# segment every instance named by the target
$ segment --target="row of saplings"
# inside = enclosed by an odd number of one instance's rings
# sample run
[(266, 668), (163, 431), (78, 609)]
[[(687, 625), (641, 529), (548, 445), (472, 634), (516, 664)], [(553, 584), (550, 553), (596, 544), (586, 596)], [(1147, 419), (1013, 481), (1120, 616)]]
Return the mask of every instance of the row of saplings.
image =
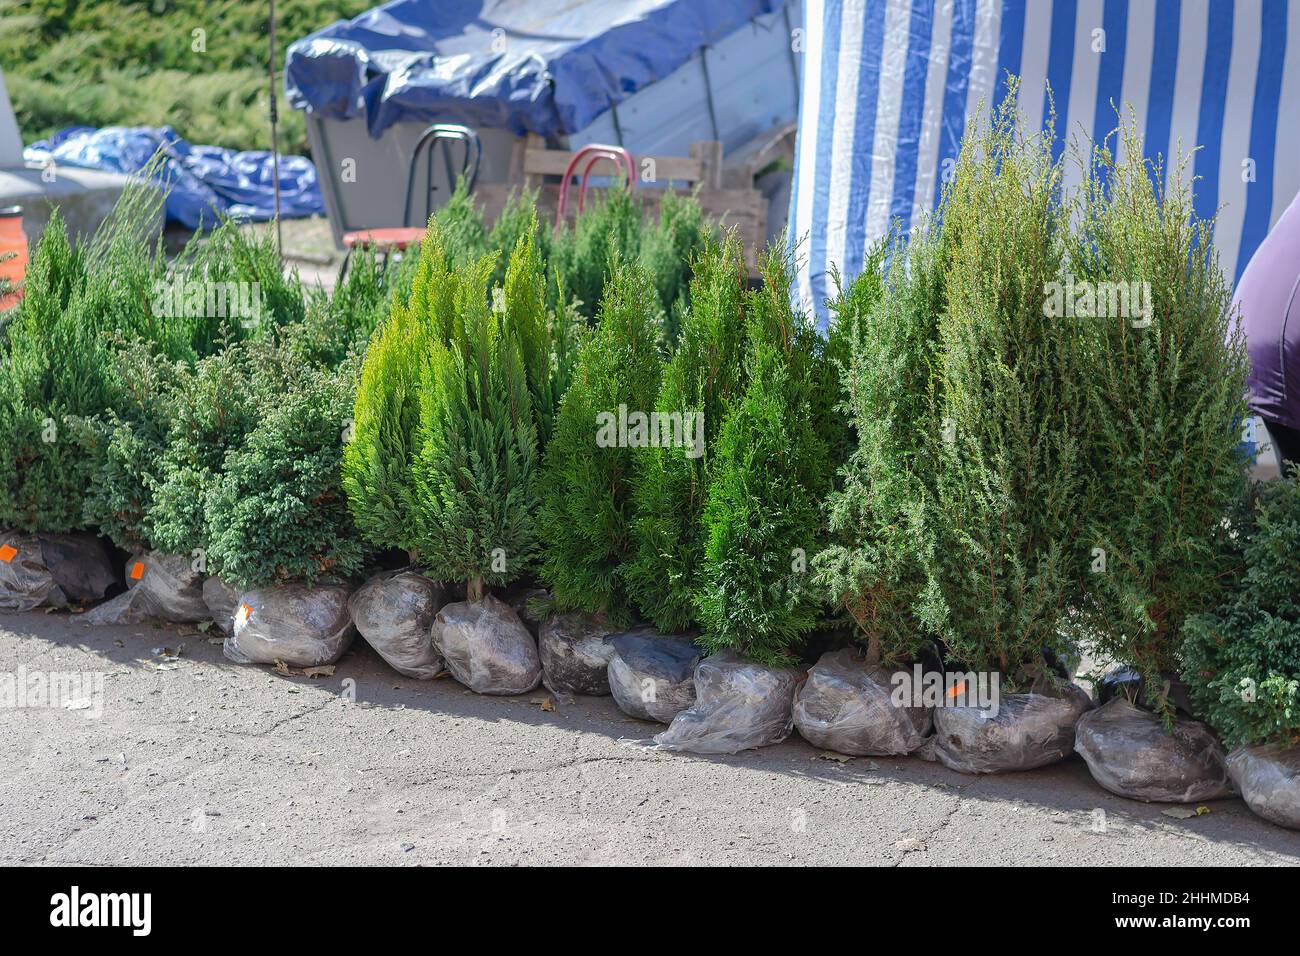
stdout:
[[(357, 538), (398, 565), (353, 589), (325, 559), (299, 582), (236, 592), (192, 574), (189, 595), (208, 596), (232, 659), (310, 667), (338, 660), (356, 629), (399, 672), (428, 679), (444, 670), (478, 693), (611, 694), (627, 714), (669, 724), (654, 740), (662, 748), (721, 754), (779, 742), (794, 728), (815, 745), (853, 755), (918, 754), (967, 773), (1031, 770), (1079, 752), (1100, 784), (1123, 797), (1193, 803), (1241, 793), (1259, 815), (1300, 828), (1300, 483), (1293, 477), (1251, 488), (1241, 445), (1246, 357), (1227, 287), (1179, 175), (1165, 193), (1130, 132), (1121, 164), (1095, 149), (1083, 187), (1065, 194), (1051, 136), (1022, 138), (1008, 106), (964, 148), (938, 214), (871, 256), (867, 269), (832, 300), (826, 336), (789, 305), (790, 261), (779, 249), (765, 254), (761, 288), (748, 290), (742, 252), (732, 237), (706, 236), (693, 253), (689, 288), (669, 306), (644, 261), (613, 242), (592, 326), (555, 296), (538, 229), (524, 229), (506, 259), (465, 260), (437, 223), (423, 245), (412, 282), (368, 341), (341, 447), (340, 484)], [(1124, 669), (1101, 680), (1100, 707), (1072, 679), (1081, 648)], [(164, 559), (146, 558), (138, 587), (173, 579)]]

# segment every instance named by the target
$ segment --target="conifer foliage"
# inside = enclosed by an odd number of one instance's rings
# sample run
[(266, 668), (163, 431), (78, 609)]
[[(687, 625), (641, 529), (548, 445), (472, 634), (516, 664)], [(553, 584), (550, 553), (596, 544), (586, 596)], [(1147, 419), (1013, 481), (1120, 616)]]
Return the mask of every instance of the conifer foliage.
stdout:
[(558, 607), (605, 613), (621, 624), (631, 620), (633, 608), (619, 567), (632, 551), (632, 486), (636, 447), (629, 447), (631, 435), (610, 434), (607, 424), (621, 413), (646, 415), (654, 406), (660, 385), (661, 359), (656, 346), (659, 331), (652, 280), (642, 267), (625, 261), (615, 252), (610, 264), (611, 278), (601, 303), (599, 324), (580, 346), (571, 384), (561, 405), (555, 431), (546, 453), (540, 523), (545, 552), (541, 575), (552, 587)]
[(417, 532), (413, 512), (415, 493), (413, 468), (419, 445), (418, 432), (421, 390), (435, 342), (450, 342), (455, 307), (452, 274), (447, 262), (443, 232), (432, 226), (422, 243), (409, 300), (394, 302), (389, 318), (377, 329), (366, 352), (358, 385), (350, 439), (344, 452), (342, 480), (357, 527), (370, 544), (379, 549), (399, 548), (415, 554)]
[(626, 585), (637, 607), (664, 632), (682, 631), (695, 624), (695, 598), (704, 548), (700, 524), (706, 497), (710, 454), (728, 410), (744, 387), (745, 321), (745, 269), (740, 241), (732, 234), (720, 242), (708, 242), (697, 258), (690, 287), (690, 302), (675, 353), (666, 366), (656, 408), (662, 415), (681, 416), (683, 444), (646, 448), (639, 457), (634, 494), (636, 552), (624, 567)]
[(1212, 223), (1196, 218), (1189, 189), (1177, 173), (1158, 192), (1152, 181), (1165, 183), (1164, 169), (1146, 163), (1135, 127), (1121, 127), (1125, 161), (1117, 164), (1108, 149), (1095, 149), (1069, 265), (1089, 339), (1084, 377), (1089, 384), (1087, 421), (1094, 493), (1089, 500), (1085, 542), (1091, 555), (1085, 622), (1101, 656), (1138, 668), (1166, 711), (1162, 688), (1176, 666), (1186, 618), (1213, 605), (1227, 574), (1231, 555), (1223, 538), (1223, 518), (1242, 494), (1246, 478), (1239, 446), (1246, 417), (1246, 346), (1231, 305), (1232, 291), (1212, 252)]
[(1300, 744), (1300, 559), (1300, 470), (1292, 470), (1287, 476), (1260, 487), (1235, 523), (1242, 552), (1218, 604), (1186, 621), (1183, 673), (1194, 699), (1229, 746), (1267, 743), (1288, 746)]
[[(433, 342), (431, 358), (422, 375), (419, 429), (420, 450), (415, 463), (416, 514), (421, 562), (435, 578), (466, 582), (469, 600), (483, 598), (486, 585), (503, 585), (518, 577), (533, 564), (536, 550), (537, 474), (537, 432), (534, 407), (518, 332), (488, 307), (486, 287), (496, 262), (490, 256), (461, 272), (455, 299), (458, 333), (450, 343)], [(545, 337), (533, 346), (545, 350)], [(527, 237), (519, 245), (531, 245)]]
[(813, 419), (822, 341), (814, 327), (792, 309), (788, 293), (792, 265), (782, 243), (767, 251), (763, 265), (764, 287), (753, 295), (746, 312), (747, 385), (722, 425), (713, 459), (702, 522), (705, 545), (697, 602), (703, 643), (713, 651), (734, 649), (770, 666), (793, 662), (793, 651), (817, 622), (822, 605), (808, 569), (808, 557), (825, 544), (821, 506), (832, 472), (826, 443)]
[(314, 583), (320, 579), (345, 579), (360, 571), (365, 551), (352, 521), (340, 480), (344, 436), (353, 408), (356, 369), (331, 369), (297, 365), (289, 360), (286, 387), (262, 410), (260, 419), (240, 447), (227, 456), (221, 476), (207, 487), (204, 504), (208, 543), (208, 568), (234, 586), (248, 588), (299, 581)]
[(939, 321), (941, 410), (937, 424), (941, 444), (932, 518), (931, 588), (927, 616), (957, 660), (974, 669), (1000, 671), (1007, 690), (1023, 689), (1048, 673), (1042, 650), (1059, 646), (1060, 626), (1080, 598), (1080, 503), (1087, 477), (1079, 444), (1086, 398), (1078, 320), (1050, 315), (1045, 305), (1052, 284), (1062, 276), (1067, 218), (1060, 192), (1061, 163), (1053, 160), (1051, 122), (1044, 133), (1025, 136), (1016, 125), (1014, 83), (986, 130), (968, 133), (943, 208), (941, 249), (946, 305)]
[(933, 495), (936, 385), (933, 372), (938, 352), (938, 318), (943, 308), (943, 275), (937, 247), (937, 222), (917, 225), (908, 244), (895, 243), (888, 277), (882, 277), (883, 243), (874, 251), (862, 273), (833, 302), (834, 324), (830, 338), (843, 340), (844, 411), (857, 442), (827, 503), (832, 545), (817, 556), (815, 563), (818, 581), (855, 622), (871, 663), (907, 661), (929, 640), (916, 614), (925, 589), (928, 564), (926, 508)]

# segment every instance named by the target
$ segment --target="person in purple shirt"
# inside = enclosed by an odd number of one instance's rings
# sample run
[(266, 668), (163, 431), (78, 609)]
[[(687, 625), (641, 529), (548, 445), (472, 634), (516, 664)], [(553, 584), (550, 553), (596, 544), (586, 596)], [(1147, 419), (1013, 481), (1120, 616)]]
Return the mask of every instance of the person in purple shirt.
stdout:
[(1234, 302), (1240, 308), (1249, 358), (1248, 405), (1264, 421), (1280, 460), (1300, 463), (1300, 196), (1296, 197), (1257, 249), (1238, 283)]

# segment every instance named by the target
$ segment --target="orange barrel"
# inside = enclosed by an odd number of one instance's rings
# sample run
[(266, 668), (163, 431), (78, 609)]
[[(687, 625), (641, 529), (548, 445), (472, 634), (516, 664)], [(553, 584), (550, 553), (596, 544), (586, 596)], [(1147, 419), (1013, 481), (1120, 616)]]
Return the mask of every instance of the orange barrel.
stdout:
[[(11, 281), (16, 285), (23, 281), (28, 260), (28, 238), (22, 227), (22, 210), (20, 206), (0, 207), (0, 276)], [(22, 291), (15, 291), (7, 295), (0, 296), (0, 312), (8, 309), (17, 304)], [(12, 252), (12, 257), (4, 258)]]

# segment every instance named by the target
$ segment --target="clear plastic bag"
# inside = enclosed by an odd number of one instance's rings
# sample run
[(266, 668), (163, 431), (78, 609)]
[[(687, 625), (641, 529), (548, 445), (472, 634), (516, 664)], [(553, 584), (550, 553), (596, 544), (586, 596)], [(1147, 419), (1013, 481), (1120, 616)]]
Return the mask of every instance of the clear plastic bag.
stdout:
[(729, 754), (779, 743), (787, 738), (793, 727), (792, 710), (795, 692), (803, 676), (800, 671), (790, 668), (772, 668), (753, 663), (730, 650), (701, 660), (694, 671), (696, 702), (675, 716), (668, 729), (655, 736), (654, 742), (660, 749), (707, 754)]
[(209, 577), (203, 582), (202, 595), (210, 617), (221, 632), (228, 635), (233, 631), (235, 613), (239, 603), (239, 593), (217, 577)]
[(1057, 692), (1002, 695), (996, 712), (973, 707), (940, 706), (934, 710), (935, 733), (917, 752), (922, 758), (937, 760), (953, 770), (969, 773), (991, 773), (1025, 771), (1060, 761), (1074, 750), (1075, 724), (1092, 706), (1091, 697), (1072, 682)]
[(234, 616), (232, 633), (223, 643), (224, 656), (237, 663), (272, 664), (279, 660), (289, 666), (304, 667), (322, 666), (336, 662), (351, 644), (355, 631), (347, 606), (350, 589), (343, 584), (324, 584), (313, 586), (291, 584), (249, 591), (242, 594)]
[(545, 686), (554, 693), (607, 696), (611, 693), (608, 677), (608, 664), (614, 653), (614, 646), (605, 640), (612, 632), (606, 619), (598, 615), (571, 612), (551, 615), (540, 627), (539, 650)]
[(1122, 797), (1149, 802), (1188, 803), (1225, 798), (1232, 794), (1222, 747), (1213, 733), (1202, 723), (1178, 717), (1168, 734), (1159, 716), (1130, 702), (1125, 696), (1117, 696), (1099, 708), (1083, 715), (1076, 725), (1074, 749), (1084, 758), (1094, 779), (1105, 789)]
[[(1099, 679), (1096, 688), (1098, 705), (1104, 705), (1117, 696), (1149, 705), (1153, 702), (1147, 692), (1146, 683), (1135, 669), (1128, 667), (1119, 667), (1108, 672)], [(1196, 720), (1197, 715), (1191, 700), (1189, 685), (1175, 674), (1166, 672), (1161, 675), (1161, 690), (1180, 715)]]
[(1293, 829), (1300, 829), (1300, 745), (1287, 748), (1279, 746), (1254, 746), (1235, 749), (1227, 758), (1226, 765), (1232, 779), (1250, 809), (1259, 816), (1277, 825)]
[(403, 675), (422, 680), (431, 679), (443, 670), (443, 658), (433, 646), (432, 625), (436, 614), (446, 601), (443, 589), (438, 583), (413, 570), (376, 575), (363, 584), (349, 599), (349, 609), (358, 632), (390, 666)]
[(551, 595), (546, 589), (537, 587), (515, 587), (507, 591), (503, 600), (512, 607), (526, 627), (535, 637), (539, 637), (540, 630), (544, 617), (541, 612), (550, 602)]
[(434, 645), (444, 658), (447, 670), (461, 683), (480, 694), (511, 695), (526, 693), (536, 688), (541, 680), (541, 666), (536, 641), (511, 607), (490, 594), (476, 602), (456, 602), (445, 606), (437, 614), (432, 628)]
[(702, 656), (690, 637), (679, 635), (663, 635), (646, 626), (607, 638), (614, 649), (607, 674), (611, 693), (620, 709), (629, 716), (667, 724), (679, 713), (692, 705), (696, 698), (694, 671)]
[(909, 754), (921, 747), (933, 728), (932, 708), (897, 705), (893, 699), (893, 673), (884, 667), (869, 665), (858, 651), (847, 648), (823, 654), (797, 693), (793, 710), (794, 725), (802, 737), (817, 747), (854, 756), (892, 756)]
[(97, 537), (87, 534), (27, 534), (9, 531), (0, 533), (0, 610), (29, 611), (41, 606), (62, 608), (74, 604), (86, 604), (101, 600), (117, 580), (107, 550)]
[(181, 624), (200, 622), (209, 619), (209, 611), (203, 597), (203, 575), (193, 569), (190, 560), (178, 556), (153, 552), (132, 557), (126, 564), (125, 577), (129, 590), (81, 615), (81, 620), (94, 625), (126, 625), (152, 620)]

